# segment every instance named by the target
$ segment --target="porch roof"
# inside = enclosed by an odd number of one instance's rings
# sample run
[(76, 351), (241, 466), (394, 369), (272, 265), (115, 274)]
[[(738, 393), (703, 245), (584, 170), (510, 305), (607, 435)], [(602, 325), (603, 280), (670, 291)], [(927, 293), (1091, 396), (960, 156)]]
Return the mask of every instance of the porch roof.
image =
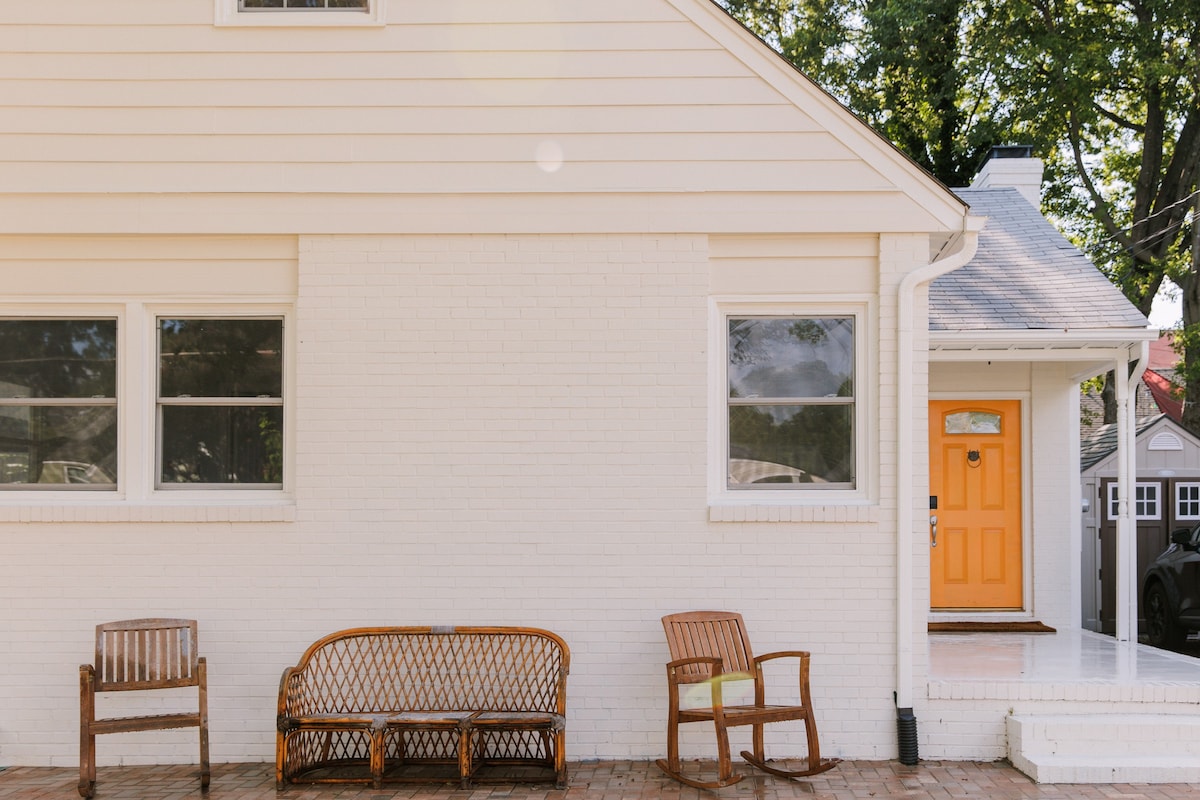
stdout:
[(1114, 335), (1134, 341), (1154, 338), (1147, 320), (1080, 250), (1065, 238), (1041, 213), (1014, 188), (955, 189), (973, 213), (986, 216), (989, 222), (979, 236), (978, 252), (968, 265), (935, 279), (929, 293), (929, 328), (933, 342), (958, 338), (955, 334), (973, 334), (967, 338), (978, 340), (979, 333), (1010, 334), (1015, 340), (1056, 340), (1066, 332), (1076, 345), (1095, 336), (1111, 347)]

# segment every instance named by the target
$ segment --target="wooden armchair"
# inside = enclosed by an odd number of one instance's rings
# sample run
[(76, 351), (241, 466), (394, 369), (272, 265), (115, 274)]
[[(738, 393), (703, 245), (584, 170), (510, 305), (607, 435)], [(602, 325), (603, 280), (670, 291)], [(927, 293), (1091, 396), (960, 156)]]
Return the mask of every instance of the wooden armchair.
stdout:
[[(787, 778), (811, 776), (832, 769), (841, 759), (821, 759), (809, 685), (809, 653), (801, 651), (774, 652), (754, 658), (741, 614), (728, 612), (696, 611), (665, 616), (662, 620), (672, 659), (666, 666), (670, 694), (667, 739), (667, 758), (658, 760), (657, 765), (672, 778), (698, 788), (720, 788), (740, 781), (743, 776), (733, 772), (727, 731), (728, 727), (752, 725), (753, 752), (743, 751), (741, 755), (747, 763), (770, 774)], [(718, 752), (718, 778), (714, 781), (701, 781), (682, 776), (680, 768), (678, 730), (680, 723), (711, 722), (715, 727)], [(807, 738), (807, 768), (797, 771), (788, 771), (768, 766), (765, 756), (763, 730), (765, 724), (799, 719), (804, 722)], [(766, 703), (763, 662), (784, 657), (798, 659), (799, 687), (799, 705), (770, 705)], [(753, 680), (754, 700), (753, 705), (725, 705), (723, 684), (732, 680)], [(680, 708), (680, 687), (707, 683), (711, 690), (711, 706), (696, 708)]]
[[(199, 727), (199, 736), (202, 790), (206, 790), (210, 782), (207, 701), (206, 660), (197, 655), (197, 624), (195, 620), (173, 619), (135, 619), (101, 624), (96, 627), (95, 665), (85, 664), (80, 666), (80, 777), (78, 788), (81, 797), (92, 798), (96, 779), (96, 757), (95, 736), (100, 734), (191, 727)], [(163, 689), (198, 686), (198, 706), (197, 711), (101, 719), (96, 719), (95, 694), (101, 692)]]

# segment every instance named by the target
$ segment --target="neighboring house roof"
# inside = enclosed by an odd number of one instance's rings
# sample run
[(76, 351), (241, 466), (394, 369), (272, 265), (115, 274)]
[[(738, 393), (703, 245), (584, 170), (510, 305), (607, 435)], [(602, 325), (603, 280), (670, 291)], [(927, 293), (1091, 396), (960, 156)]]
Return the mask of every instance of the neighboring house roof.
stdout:
[(972, 213), (989, 217), (987, 225), (980, 234), (977, 254), (968, 265), (935, 279), (929, 291), (929, 331), (965, 331), (1068, 330), (1110, 328), (1146, 329), (1149, 322), (1096, 267), (1043, 216), (1040, 211), (1013, 188), (955, 189), (970, 206)]
[(1142, 379), (1160, 410), (1174, 421), (1178, 422), (1182, 421), (1183, 401), (1177, 396), (1176, 388), (1169, 375), (1162, 374), (1158, 371), (1147, 369), (1144, 373)]
[[(1167, 332), (1150, 346), (1149, 364), (1136, 388), (1135, 402), (1136, 406), (1135, 416), (1138, 420), (1164, 415), (1178, 424), (1182, 422), (1183, 401), (1177, 393), (1174, 367), (1179, 359), (1170, 345), (1174, 334)], [(1081, 440), (1085, 442), (1094, 437), (1101, 427), (1104, 413), (1102, 398), (1095, 391), (1088, 391), (1081, 396)]]
[[(1117, 450), (1118, 424), (1114, 423), (1099, 426), (1081, 438), (1081, 460), (1080, 464), (1081, 472), (1086, 471), (1096, 464), (1103, 460)], [(1165, 419), (1165, 415), (1160, 414), (1150, 417), (1139, 419), (1137, 425), (1135, 436), (1139, 436), (1161, 420)]]

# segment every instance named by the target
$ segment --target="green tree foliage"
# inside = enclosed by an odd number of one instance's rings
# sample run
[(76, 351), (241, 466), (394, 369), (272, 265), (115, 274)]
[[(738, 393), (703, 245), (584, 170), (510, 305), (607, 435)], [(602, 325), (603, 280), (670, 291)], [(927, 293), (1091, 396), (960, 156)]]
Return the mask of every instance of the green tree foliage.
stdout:
[(1166, 278), (1183, 290), (1186, 397), (1185, 425), (1200, 432), (1200, 260), (1194, 231), (1196, 182), (1200, 169), (1200, 0), (723, 0), (730, 12), (912, 157), (948, 185), (966, 185), (992, 144), (1031, 144), (1047, 164), (1045, 209), (1141, 311), (1146, 314)]
[[(995, 35), (990, 47), (1001, 90), (1011, 98), (1022, 98), (1021, 127), (1048, 157), (1047, 210), (1135, 305), (1146, 315), (1166, 278), (1184, 290), (1185, 387), (1188, 400), (1184, 425), (1200, 431), (1200, 348), (1200, 291), (1196, 259), (1191, 250), (1193, 201), (1200, 169), (1200, 0), (990, 0), (984, 11)], [(1105, 421), (1116, 420), (1111, 390), (1107, 392)]]
[(979, 15), (979, 0), (727, 0), (722, 4), (743, 24), (777, 49), (787, 59), (948, 186), (966, 186), (993, 145), (1007, 143), (1011, 119), (1006, 105), (995, 102), (998, 95), (992, 74), (978, 56), (981, 38), (989, 32), (969, 23)]

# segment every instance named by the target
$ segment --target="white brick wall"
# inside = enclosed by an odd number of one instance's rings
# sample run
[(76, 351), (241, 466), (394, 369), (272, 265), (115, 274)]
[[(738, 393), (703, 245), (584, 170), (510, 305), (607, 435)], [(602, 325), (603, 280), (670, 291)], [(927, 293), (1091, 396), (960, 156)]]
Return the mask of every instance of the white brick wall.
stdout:
[[(0, 764), (72, 765), (77, 756), (77, 664), (90, 661), (94, 623), (137, 615), (199, 618), (202, 652), (209, 659), (213, 758), (221, 762), (273, 758), (273, 718), (279, 675), (319, 635), (345, 627), (373, 624), (518, 624), (550, 628), (566, 638), (574, 655), (569, 690), (569, 758), (661, 756), (664, 744), (666, 650), (658, 618), (668, 612), (716, 606), (743, 612), (759, 652), (800, 647), (813, 651), (813, 681), (822, 742), (830, 756), (894, 758), (894, 541), (887, 508), (822, 522), (711, 523), (706, 504), (709, 255), (704, 236), (597, 236), (317, 237), (301, 239), (296, 316), (296, 508), (278, 521), (256, 522), (243, 510), (225, 508), (210, 522), (183, 521), (0, 523), (6, 546), (0, 633), (9, 644), (0, 658)], [(100, 737), (101, 763), (195, 759), (192, 735)], [(768, 750), (780, 756), (803, 748), (800, 727), (776, 726)], [(684, 755), (712, 755), (711, 731), (705, 726), (684, 736)], [(894, 382), (894, 360), (879, 364), (881, 385)]]

